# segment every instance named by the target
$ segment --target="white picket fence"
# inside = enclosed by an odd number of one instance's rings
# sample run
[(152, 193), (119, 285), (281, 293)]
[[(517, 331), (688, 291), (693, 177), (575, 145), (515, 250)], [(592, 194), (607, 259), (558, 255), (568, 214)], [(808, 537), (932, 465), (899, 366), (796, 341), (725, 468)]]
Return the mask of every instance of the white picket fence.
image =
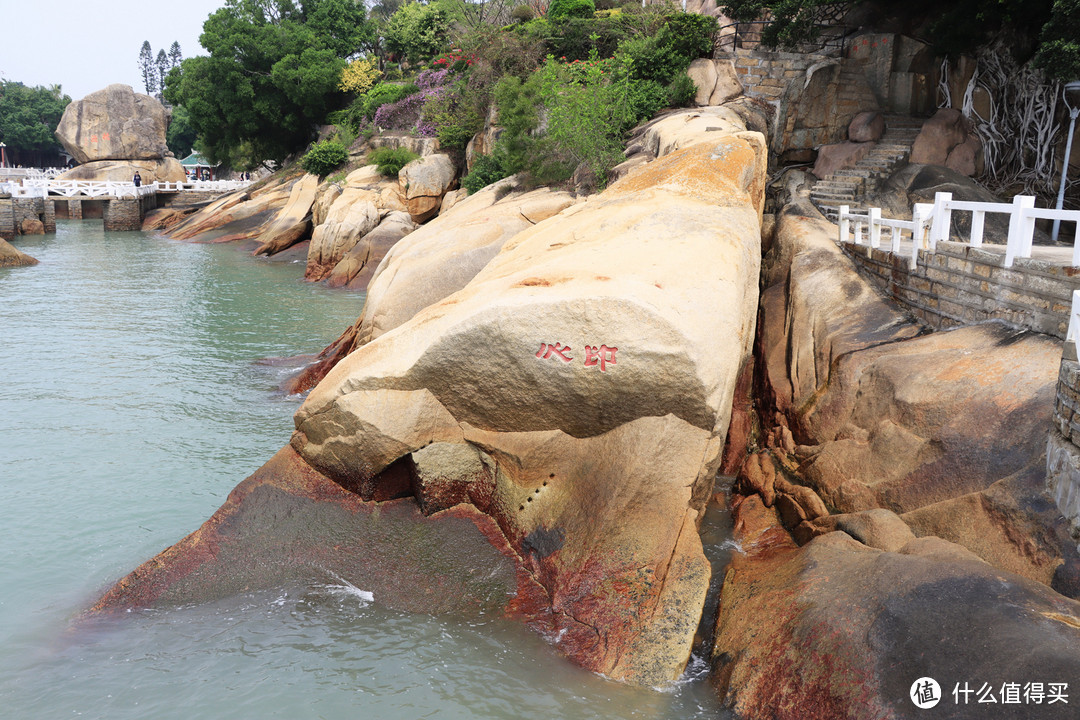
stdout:
[[(880, 208), (871, 208), (864, 214), (850, 212), (848, 205), (839, 208), (839, 238), (841, 242), (847, 241), (854, 230), (854, 243), (861, 245), (867, 243), (873, 248), (879, 248), (882, 228), (889, 228), (893, 253), (900, 253), (901, 233), (908, 233), (912, 240), (909, 258), (910, 268), (916, 268), (919, 250), (933, 252), (937, 242), (949, 239), (952, 212), (972, 212), (971, 232), (967, 244), (973, 247), (981, 247), (986, 213), (1008, 214), (1010, 220), (1005, 254), (1004, 267), (1011, 267), (1016, 257), (1031, 257), (1035, 220), (1043, 219), (1080, 223), (1080, 211), (1060, 210), (1049, 208), (1036, 208), (1034, 196), (1015, 196), (1012, 203), (989, 203), (952, 200), (952, 194), (938, 192), (933, 203), (921, 203), (914, 206), (911, 222), (880, 217)], [(1071, 266), (1080, 266), (1080, 243), (1074, 243)]]

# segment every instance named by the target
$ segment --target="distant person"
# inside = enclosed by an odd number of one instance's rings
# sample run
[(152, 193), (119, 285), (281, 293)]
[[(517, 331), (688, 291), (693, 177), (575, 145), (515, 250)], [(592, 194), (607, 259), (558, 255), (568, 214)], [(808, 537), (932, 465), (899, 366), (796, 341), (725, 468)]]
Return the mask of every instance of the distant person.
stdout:
[(136, 187), (141, 187), (142, 179), (140, 173), (136, 171), (133, 178), (133, 182)]

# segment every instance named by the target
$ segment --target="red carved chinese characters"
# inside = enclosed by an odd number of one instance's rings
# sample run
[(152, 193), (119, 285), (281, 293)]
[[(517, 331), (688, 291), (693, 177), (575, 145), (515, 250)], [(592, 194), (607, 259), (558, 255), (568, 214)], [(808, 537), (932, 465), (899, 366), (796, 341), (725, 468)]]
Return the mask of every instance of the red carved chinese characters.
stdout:
[(586, 355), (584, 363), (584, 367), (591, 367), (599, 365), (601, 372), (606, 372), (606, 363), (616, 364), (615, 354), (619, 348), (602, 345), (598, 348), (591, 346), (585, 346)]
[(573, 349), (569, 346), (563, 346), (559, 343), (553, 344), (541, 343), (540, 350), (536, 353), (536, 357), (543, 359), (551, 358), (553, 355), (559, 359), (567, 363), (571, 362), (573, 358), (567, 354)]

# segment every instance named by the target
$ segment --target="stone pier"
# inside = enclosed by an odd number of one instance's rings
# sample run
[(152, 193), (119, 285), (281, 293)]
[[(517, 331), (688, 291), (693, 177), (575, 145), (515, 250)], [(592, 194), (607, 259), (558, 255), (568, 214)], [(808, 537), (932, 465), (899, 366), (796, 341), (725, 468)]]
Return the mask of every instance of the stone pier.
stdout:
[(17, 233), (15, 220), (14, 205), (13, 199), (9, 196), (0, 196), (0, 238), (7, 240), (13, 239)]
[(103, 203), (104, 230), (108, 232), (123, 231), (136, 231), (141, 229), (144, 216), (148, 210), (156, 207), (156, 195), (148, 195), (140, 198), (110, 198)]

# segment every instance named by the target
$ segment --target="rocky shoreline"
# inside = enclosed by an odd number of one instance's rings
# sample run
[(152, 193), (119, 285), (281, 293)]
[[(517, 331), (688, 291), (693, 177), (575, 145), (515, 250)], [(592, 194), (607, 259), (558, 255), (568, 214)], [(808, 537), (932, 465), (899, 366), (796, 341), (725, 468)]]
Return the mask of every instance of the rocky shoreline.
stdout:
[[(658, 687), (677, 680), (688, 660), (711, 579), (697, 530), (718, 471), (738, 472), (732, 500), (739, 549), (726, 571), (710, 655), (716, 692), (741, 718), (914, 718), (909, 689), (919, 677), (936, 677), (947, 694), (955, 684), (1066, 683), (1080, 671), (1080, 610), (1075, 541), (1043, 490), (1044, 454), (1061, 346), (1054, 340), (992, 324), (932, 333), (880, 296), (833, 243), (834, 228), (809, 204), (807, 183), (790, 181), (775, 216), (763, 216), (766, 144), (744, 107), (733, 104), (674, 113), (651, 123), (637, 137), (638, 157), (620, 180), (598, 195), (517, 188), (511, 178), (465, 199), (445, 194), (437, 217), (409, 232), (434, 203), (401, 196), (403, 186), (362, 167), (337, 186), (292, 174), (189, 213), (165, 210), (148, 221), (178, 240), (237, 241), (307, 259), (307, 276), (368, 289), (363, 314), (290, 388), (311, 393), (296, 415), (293, 442), (243, 484), (202, 528), (121, 580), (90, 612), (101, 613), (216, 596), (244, 583), (275, 582), (256, 571), (293, 531), (287, 518), (323, 504), (364, 509), (412, 507), (416, 527), (463, 519), (491, 543), (516, 595), (502, 610), (539, 630), (576, 664), (614, 679)], [(347, 573), (360, 571), (350, 552), (328, 559), (319, 529), (312, 540), (287, 544), (288, 572), (299, 573), (316, 558)], [(375, 569), (386, 552), (373, 539), (352, 547)], [(468, 606), (476, 589), (462, 579), (458, 589)]]

